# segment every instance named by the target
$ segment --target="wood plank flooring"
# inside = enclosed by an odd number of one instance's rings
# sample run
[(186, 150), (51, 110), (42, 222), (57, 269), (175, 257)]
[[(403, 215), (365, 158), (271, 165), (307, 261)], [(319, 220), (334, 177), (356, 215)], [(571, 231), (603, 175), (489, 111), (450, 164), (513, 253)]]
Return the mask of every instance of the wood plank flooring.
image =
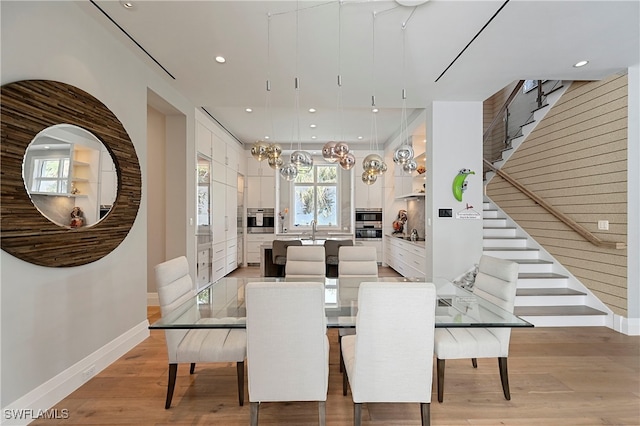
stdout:
[[(435, 362), (431, 419), (432, 425), (640, 425), (640, 337), (625, 336), (603, 327), (584, 328), (550, 328), (516, 329), (512, 332), (509, 361), (509, 374), (512, 400), (507, 402), (502, 394), (496, 359), (478, 359), (478, 369), (473, 369), (470, 360), (449, 360), (446, 365), (444, 402), (438, 404), (435, 393)], [(248, 393), (243, 408), (237, 405), (236, 368), (231, 364), (199, 364), (194, 375), (189, 375), (189, 365), (180, 365), (172, 406), (168, 411), (164, 409), (167, 381), (167, 356), (163, 332), (152, 330), (151, 336), (54, 407), (69, 410), (69, 419), (35, 421), (33, 425), (65, 424), (70, 425), (247, 425), (249, 421)], [(342, 395), (336, 330), (328, 330), (331, 344), (329, 388), (326, 405), (328, 425), (347, 426), (353, 423), (353, 407), (351, 397)], [(317, 425), (317, 403), (264, 403), (260, 410), (260, 425)], [(363, 410), (363, 425), (420, 425), (419, 404), (365, 404)], [(159, 308), (149, 307), (149, 321), (159, 318)], [(256, 274), (256, 268), (242, 268), (236, 274)], [(386, 268), (381, 268), (380, 275), (394, 275)]]

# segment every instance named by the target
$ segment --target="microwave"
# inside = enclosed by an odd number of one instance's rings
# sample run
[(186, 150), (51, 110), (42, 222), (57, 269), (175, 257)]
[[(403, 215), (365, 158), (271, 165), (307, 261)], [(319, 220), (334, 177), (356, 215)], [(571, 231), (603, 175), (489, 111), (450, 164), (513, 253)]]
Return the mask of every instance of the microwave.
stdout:
[(355, 223), (361, 222), (359, 223), (370, 222), (377, 222), (382, 223), (382, 208), (372, 208), (370, 209), (356, 209), (355, 214)]

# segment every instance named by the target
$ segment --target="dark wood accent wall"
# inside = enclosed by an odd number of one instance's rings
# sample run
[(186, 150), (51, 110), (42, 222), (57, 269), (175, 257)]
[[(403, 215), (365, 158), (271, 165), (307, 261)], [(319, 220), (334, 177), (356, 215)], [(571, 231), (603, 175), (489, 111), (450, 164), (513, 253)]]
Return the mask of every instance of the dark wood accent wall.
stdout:
[[(1, 191), (0, 208), (0, 238), (1, 248), (16, 257), (34, 264), (51, 267), (66, 267), (77, 266), (93, 262), (107, 255), (123, 241), (134, 223), (141, 201), (141, 171), (134, 147), (122, 124), (108, 108), (93, 96), (73, 86), (59, 82), (44, 80), (25, 80), (4, 85), (1, 89), (0, 184)], [(114, 205), (106, 217), (95, 225), (73, 229), (56, 225), (41, 214), (33, 204), (23, 182), (22, 165), (26, 149), (36, 135), (48, 127), (63, 123), (78, 126), (94, 134), (108, 150), (115, 164), (118, 177), (118, 192)]]

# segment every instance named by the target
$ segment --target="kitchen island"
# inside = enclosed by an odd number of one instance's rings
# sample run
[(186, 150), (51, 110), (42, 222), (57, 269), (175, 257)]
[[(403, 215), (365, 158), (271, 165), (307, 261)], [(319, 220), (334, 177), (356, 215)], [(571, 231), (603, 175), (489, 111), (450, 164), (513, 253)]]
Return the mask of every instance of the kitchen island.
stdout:
[[(326, 240), (336, 240), (353, 239), (354, 235), (350, 233), (332, 232), (319, 232), (315, 235), (315, 239), (311, 238), (310, 233), (277, 233), (275, 239), (280, 240), (300, 240), (303, 245), (319, 245), (323, 246)], [(279, 268), (273, 263), (272, 256), (272, 249), (273, 245), (272, 241), (268, 241), (260, 246), (260, 270), (261, 276), (268, 277), (277, 277)]]

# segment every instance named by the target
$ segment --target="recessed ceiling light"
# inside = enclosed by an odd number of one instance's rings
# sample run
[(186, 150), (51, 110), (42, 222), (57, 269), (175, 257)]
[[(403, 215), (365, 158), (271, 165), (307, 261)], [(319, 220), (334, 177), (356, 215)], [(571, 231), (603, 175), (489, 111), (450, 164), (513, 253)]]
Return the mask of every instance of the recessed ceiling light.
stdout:
[(574, 64), (573, 66), (577, 68), (580, 67), (582, 67), (588, 64), (589, 62), (590, 61), (583, 60)]
[(226, 62), (226, 59), (222, 56), (216, 56), (215, 58), (216, 62), (221, 63), (221, 64)]
[(248, 113), (251, 113), (252, 111), (252, 109), (251, 108), (247, 108), (244, 110)]
[(315, 140), (317, 138), (314, 134), (314, 136), (310, 136), (312, 137), (310, 138)]
[(264, 140), (265, 139), (267, 140), (271, 138), (268, 136), (264, 136)]
[(379, 112), (379, 109), (378, 108), (374, 108), (373, 107), (372, 112), (375, 113)]
[(357, 138), (358, 140), (362, 140), (363, 138), (363, 136), (358, 136)]
[(313, 113), (317, 112), (316, 111), (316, 109), (314, 108), (309, 108), (308, 112)]
[(45, 144), (44, 149), (50, 149), (50, 146), (46, 145)]
[(134, 2), (121, 0), (120, 3), (124, 8), (129, 9), (133, 9), (135, 6)]
[(310, 127), (311, 128), (315, 128), (318, 127), (314, 124), (311, 124)]

